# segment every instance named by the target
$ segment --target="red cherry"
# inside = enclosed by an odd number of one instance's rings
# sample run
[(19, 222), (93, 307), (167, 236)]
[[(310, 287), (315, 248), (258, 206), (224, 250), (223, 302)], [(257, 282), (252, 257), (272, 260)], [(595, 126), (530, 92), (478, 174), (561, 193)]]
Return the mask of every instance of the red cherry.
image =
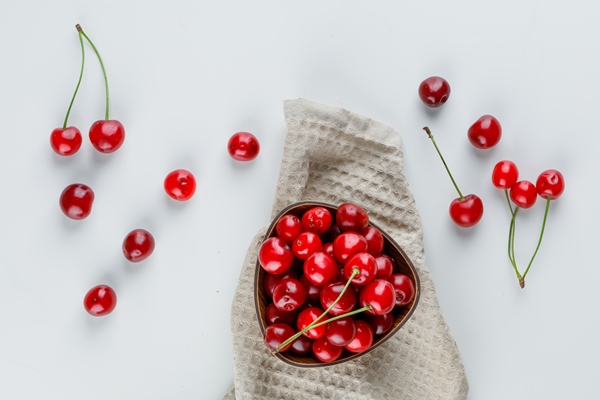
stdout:
[(307, 295), (305, 287), (299, 280), (292, 278), (285, 278), (275, 288), (273, 292), (273, 302), (280, 311), (290, 312), (298, 309), (305, 302)]
[(147, 231), (143, 229), (137, 229), (130, 232), (123, 241), (122, 247), (123, 253), (126, 259), (132, 262), (139, 262), (149, 257), (155, 249), (155, 241), (152, 235)]
[(72, 219), (79, 220), (86, 218), (91, 213), (93, 202), (95, 197), (94, 193), (90, 187), (84, 184), (71, 184), (64, 189), (60, 196), (59, 202), (61, 209), (66, 216)]
[(368, 243), (365, 237), (355, 232), (343, 232), (333, 241), (333, 255), (337, 261), (343, 264), (347, 262), (354, 255), (359, 253), (366, 252), (368, 248)]
[[(301, 331), (322, 315), (324, 311), (319, 308), (315, 307), (310, 307), (301, 311), (298, 316), (297, 323), (297, 327), (299, 331)], [(326, 329), (326, 324), (309, 329), (302, 335), (304, 335), (312, 339), (317, 339), (325, 335)], [(324, 321), (327, 317), (325, 316), (318, 321)]]
[(271, 274), (283, 274), (291, 268), (294, 257), (294, 255), (289, 247), (281, 238), (275, 237), (270, 237), (261, 246), (259, 250), (259, 263), (264, 270)]
[(313, 284), (317, 286), (323, 286), (337, 278), (339, 271), (336, 261), (329, 255), (321, 251), (319, 251), (312, 254), (304, 263), (304, 276)]
[(272, 302), (267, 307), (265, 311), (265, 318), (268, 325), (276, 324), (277, 323), (281, 323), (289, 325), (293, 325), (295, 323), (297, 316), (297, 312), (286, 312), (279, 310)]
[(238, 132), (231, 136), (228, 142), (228, 152), (233, 159), (240, 161), (250, 161), (254, 159), (258, 156), (260, 149), (259, 143), (256, 137), (252, 134), (248, 132)]
[(496, 145), (500, 140), (502, 132), (501, 126), (498, 120), (494, 117), (490, 115), (484, 115), (477, 120), (468, 130), (468, 138), (472, 145), (480, 149), (488, 149)]
[(123, 126), (118, 120), (109, 120), (101, 120), (94, 122), (90, 128), (89, 137), (92, 144), (100, 153), (111, 153), (119, 149), (125, 141), (125, 131)]
[(396, 293), (393, 285), (388, 281), (380, 279), (375, 279), (364, 287), (359, 294), (359, 302), (363, 308), (369, 304), (372, 308), (364, 312), (367, 314), (372, 315), (381, 315), (389, 313), (394, 308), (396, 301)]
[(322, 287), (315, 285), (311, 282), (309, 281), (305, 275), (302, 275), (299, 280), (302, 282), (306, 290), (308, 299), (320, 299), (320, 293), (322, 289)]
[(518, 206), (525, 209), (532, 207), (535, 203), (537, 199), (537, 191), (535, 186), (531, 181), (523, 180), (516, 183), (510, 190), (510, 197), (513, 202)]
[(109, 314), (115, 309), (117, 300), (116, 294), (112, 288), (106, 285), (99, 285), (90, 289), (84, 297), (84, 307), (88, 313), (94, 316), (103, 316)]
[[(294, 330), (288, 325), (280, 323), (276, 323), (269, 326), (265, 329), (264, 336), (264, 341), (268, 348), (272, 349), (276, 348), (281, 344), (295, 334)], [(292, 343), (290, 343), (278, 351), (283, 352), (289, 349)]]
[(327, 324), (327, 327), (325, 336), (330, 343), (337, 346), (344, 346), (348, 344), (353, 340), (356, 333), (356, 329), (354, 321), (351, 317), (345, 317), (338, 320), (333, 321)]
[(418, 91), (419, 96), (423, 103), (429, 107), (434, 108), (440, 107), (442, 105), (447, 101), (451, 92), (451, 88), (446, 80), (437, 76), (433, 76), (424, 80), (420, 85)]
[[(351, 285), (350, 285), (339, 300), (328, 313), (333, 316), (336, 316), (344, 314), (353, 310), (357, 302), (357, 296), (356, 289)], [(345, 283), (341, 282), (334, 282), (336, 283), (331, 283), (323, 287), (320, 293), (320, 298), (321, 304), (324, 309), (328, 309), (337, 300), (345, 285)]]
[(339, 228), (341, 232), (351, 231), (360, 232), (368, 226), (369, 218), (365, 210), (356, 204), (348, 203), (344, 203), (339, 206), (336, 212), (336, 224)]
[(58, 155), (65, 156), (69, 156), (75, 154), (79, 149), (82, 143), (82, 136), (79, 130), (75, 127), (71, 126), (66, 128), (57, 128), (52, 131), (50, 139), (51, 147)]
[(366, 322), (361, 320), (354, 320), (356, 331), (354, 339), (347, 345), (343, 347), (349, 351), (355, 353), (360, 353), (365, 351), (370, 348), (373, 342), (374, 335), (373, 330), (370, 325)]
[(300, 219), (294, 215), (289, 214), (282, 216), (276, 224), (275, 229), (278, 237), (282, 238), (285, 241), (290, 244), (302, 233), (302, 227)]
[(329, 230), (332, 224), (332, 216), (328, 209), (318, 206), (310, 209), (302, 216), (301, 224), (304, 231), (308, 231), (313, 232), (319, 235), (323, 234)]
[(190, 172), (184, 169), (178, 169), (169, 173), (166, 177), (163, 184), (165, 192), (172, 198), (179, 201), (187, 201), (194, 195), (196, 188), (196, 181), (194, 175)]
[(404, 274), (393, 274), (388, 280), (392, 285), (394, 289), (395, 293), (395, 306), (404, 306), (408, 304), (413, 300), (415, 293), (415, 289), (414, 284), (408, 276)]
[(294, 353), (302, 355), (307, 354), (312, 350), (313, 340), (309, 338), (304, 335), (300, 335), (297, 339), (292, 342), (290, 349)]
[(341, 233), (341, 231), (339, 227), (334, 223), (329, 230), (324, 236), (328, 241), (333, 242)]
[(313, 253), (321, 251), (322, 247), (322, 243), (320, 237), (316, 234), (312, 232), (303, 232), (292, 242), (292, 250), (295, 256), (301, 260), (305, 260), (309, 258)]
[(482, 202), (480, 198), (473, 194), (465, 195), (463, 200), (457, 198), (451, 202), (449, 212), (452, 220), (458, 225), (462, 227), (470, 227), (478, 223), (481, 219), (484, 211)]
[(334, 256), (333, 247), (333, 243), (325, 243), (327, 244), (323, 244), (321, 252), (322, 251), (326, 253), (335, 258)]
[(334, 361), (338, 359), (341, 355), (343, 351), (343, 347), (338, 346), (334, 345), (328, 341), (326, 337), (321, 337), (313, 342), (312, 348), (314, 356), (319, 360), (324, 363), (329, 363)]
[(365, 238), (368, 244), (368, 246), (366, 251), (370, 254), (376, 257), (382, 254), (384, 247), (384, 240), (383, 236), (379, 230), (373, 226), (370, 225), (364, 229), (361, 233)]
[(371, 326), (375, 335), (377, 336), (382, 335), (388, 332), (392, 328), (395, 318), (393, 313), (389, 313), (381, 315), (368, 315), (366, 318), (367, 321)]
[(492, 182), (495, 187), (501, 189), (509, 189), (517, 182), (519, 173), (516, 164), (511, 161), (505, 160), (497, 163), (494, 168), (492, 174)]
[(377, 268), (377, 264), (374, 257), (364, 251), (363, 253), (358, 253), (348, 260), (343, 269), (345, 278), (349, 280), (352, 275), (354, 268), (358, 268), (359, 272), (352, 280), (352, 284), (359, 286), (363, 286), (369, 283), (375, 279)]
[(382, 255), (374, 258), (377, 264), (377, 270), (376, 274), (375, 279), (387, 279), (393, 274), (394, 270), (394, 264), (392, 260), (388, 255)]
[(276, 286), (284, 279), (288, 278), (292, 278), (297, 279), (297, 274), (291, 269), (284, 273), (276, 275), (267, 273), (263, 279), (263, 287), (266, 293), (269, 297), (273, 297), (273, 292)]
[(536, 188), (537, 192), (542, 198), (546, 198), (550, 197), (551, 200), (554, 200), (561, 196), (564, 190), (564, 178), (562, 174), (558, 171), (553, 169), (549, 169), (541, 173), (538, 177), (536, 183)]

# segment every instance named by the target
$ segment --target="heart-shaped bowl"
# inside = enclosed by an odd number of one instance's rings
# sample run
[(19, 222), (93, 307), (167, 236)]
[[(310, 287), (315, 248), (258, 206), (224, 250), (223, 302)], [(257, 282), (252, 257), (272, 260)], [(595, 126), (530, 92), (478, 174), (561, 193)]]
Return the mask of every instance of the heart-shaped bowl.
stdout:
[[(369, 223), (380, 231), (384, 239), (384, 254), (388, 255), (395, 263), (394, 273), (401, 273), (407, 275), (413, 282), (415, 291), (414, 296), (410, 303), (401, 307), (395, 307), (391, 312), (394, 318), (391, 328), (385, 333), (381, 335), (375, 335), (372, 345), (366, 350), (360, 353), (353, 353), (344, 349), (340, 357), (333, 362), (325, 363), (320, 361), (310, 352), (304, 356), (294, 353), (290, 350), (273, 354), (284, 362), (295, 367), (308, 368), (314, 368), (330, 366), (354, 360), (367, 354), (383, 344), (399, 331), (412, 315), (418, 303), (420, 295), (420, 282), (418, 274), (413, 264), (401, 247), (383, 230), (371, 222)], [(268, 273), (262, 268), (257, 258), (254, 281), (254, 300), (260, 329), (263, 336), (268, 326), (266, 319), (266, 309), (272, 300), (265, 290), (263, 281)], [(333, 225), (335, 225), (335, 218), (337, 206), (325, 203), (313, 201), (304, 201), (289, 205), (274, 218), (267, 230), (264, 240), (277, 235), (276, 230), (276, 224), (284, 215), (292, 214), (301, 219), (302, 215), (311, 208), (318, 206), (326, 208), (333, 217)], [(269, 350), (265, 343), (265, 352)], [(354, 315), (360, 318), (361, 314)], [(296, 326), (291, 327), (296, 331)]]

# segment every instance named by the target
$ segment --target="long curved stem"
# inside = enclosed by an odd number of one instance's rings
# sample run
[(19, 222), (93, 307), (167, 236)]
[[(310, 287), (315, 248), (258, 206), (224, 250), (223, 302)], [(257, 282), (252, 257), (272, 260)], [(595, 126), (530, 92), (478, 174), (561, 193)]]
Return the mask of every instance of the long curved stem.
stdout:
[(91, 46), (99, 60), (103, 74), (104, 78), (105, 86), (106, 99), (105, 114), (105, 119), (109, 121), (109, 88), (106, 70), (102, 59), (96, 47), (90, 39), (82, 29), (78, 23), (76, 26), (77, 29), (83, 36)]
[(548, 214), (551, 198), (547, 196), (547, 199), (543, 221), (541, 230), (538, 242), (534, 253), (523, 275), (523, 279), (524, 279), (528, 272), (535, 258), (540, 247), (542, 241)]
[(423, 130), (427, 133), (433, 144), (451, 180), (455, 188), (459, 195), (461, 201), (465, 200), (465, 199), (458, 187), (441, 153), (429, 128), (427, 127), (423, 127)]
[(81, 48), (81, 67), (78, 81), (73, 95), (66, 114), (63, 125), (63, 129), (67, 129), (68, 119), (77, 94), (82, 80), (84, 70), (85, 58), (84, 44), (81, 32), (79, 32), (79, 37)]

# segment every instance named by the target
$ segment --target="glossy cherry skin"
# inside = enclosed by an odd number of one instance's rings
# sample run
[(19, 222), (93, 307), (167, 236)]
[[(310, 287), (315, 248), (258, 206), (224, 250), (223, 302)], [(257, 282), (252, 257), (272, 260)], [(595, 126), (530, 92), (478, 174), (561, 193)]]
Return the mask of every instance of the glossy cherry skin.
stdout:
[(260, 145), (258, 139), (252, 134), (248, 132), (238, 132), (231, 136), (227, 145), (230, 156), (234, 159), (240, 161), (250, 161), (256, 158), (260, 151)]
[(450, 86), (446, 80), (438, 76), (433, 76), (424, 80), (419, 86), (418, 93), (421, 100), (426, 106), (433, 108), (439, 107), (447, 101), (451, 92)]
[(480, 198), (473, 194), (465, 195), (463, 200), (457, 198), (451, 202), (449, 209), (450, 216), (454, 223), (462, 227), (471, 227), (478, 223), (482, 218), (484, 209), (483, 204)]
[(353, 269), (356, 268), (360, 271), (352, 280), (352, 284), (359, 286), (364, 286), (375, 279), (377, 268), (377, 264), (373, 256), (365, 252), (355, 255), (347, 261), (343, 268), (344, 277), (349, 280), (352, 275)]
[(135, 229), (128, 234), (123, 241), (122, 248), (123, 253), (126, 259), (132, 262), (139, 262), (148, 258), (153, 252), (155, 248), (155, 241), (153, 236), (147, 231), (143, 229)]
[(563, 194), (565, 185), (564, 182), (564, 178), (562, 174), (558, 171), (554, 169), (550, 169), (541, 173), (538, 177), (536, 183), (536, 189), (539, 196), (545, 199), (549, 197), (551, 200), (555, 200)]
[(296, 215), (288, 214), (281, 217), (276, 223), (275, 228), (277, 236), (281, 238), (285, 241), (290, 244), (303, 232), (301, 223), (300, 219)]
[(359, 298), (359, 302), (362, 308), (368, 305), (372, 306), (370, 310), (365, 311), (366, 314), (373, 315), (381, 315), (386, 314), (392, 311), (396, 302), (396, 293), (393, 285), (388, 281), (380, 279), (376, 279), (369, 283), (360, 291)]
[(504, 160), (497, 163), (494, 168), (492, 174), (492, 182), (495, 187), (501, 189), (509, 189), (517, 182), (519, 174), (518, 168), (514, 162), (508, 160)]
[(294, 312), (285, 312), (280, 310), (272, 303), (270, 303), (265, 310), (265, 319), (268, 325), (271, 325), (277, 323), (281, 323), (289, 325), (294, 325), (297, 318), (298, 313), (293, 311)]
[[(319, 308), (315, 307), (311, 307), (303, 309), (299, 314), (297, 321), (297, 325), (298, 331), (301, 331), (322, 315), (324, 311)], [(317, 339), (325, 335), (326, 331), (326, 324), (311, 328), (302, 335), (304, 335), (312, 339)], [(327, 317), (328, 316), (325, 316), (318, 321), (326, 321)]]
[(393, 274), (388, 280), (392, 285), (394, 289), (395, 293), (395, 306), (399, 307), (407, 305), (413, 300), (415, 293), (415, 289), (413, 281), (405, 274)]
[[(291, 326), (284, 324), (280, 323), (276, 323), (269, 326), (265, 329), (264, 336), (264, 341), (269, 349), (273, 349), (277, 347), (291, 337), (295, 333)], [(291, 347), (291, 343), (281, 349), (278, 351), (283, 352), (287, 350)]]
[(312, 232), (303, 232), (292, 242), (292, 250), (294, 255), (298, 258), (302, 260), (306, 260), (314, 253), (321, 251), (322, 247), (322, 242), (319, 236)]
[(313, 284), (321, 287), (336, 279), (339, 273), (339, 268), (335, 260), (331, 256), (326, 253), (320, 251), (311, 255), (304, 263), (304, 276)]
[(305, 287), (307, 294), (307, 299), (320, 299), (320, 293), (322, 289), (322, 287), (315, 285), (307, 279), (305, 275), (303, 273), (299, 280), (302, 282)]
[(383, 236), (379, 230), (373, 226), (369, 224), (361, 233), (365, 238), (367, 242), (368, 246), (366, 251), (370, 254), (376, 257), (382, 254), (384, 247), (384, 240)]
[(85, 218), (91, 214), (93, 202), (95, 198), (94, 193), (90, 187), (84, 184), (71, 184), (64, 189), (60, 196), (59, 202), (62, 212), (68, 217), (75, 220), (80, 220)]
[(342, 233), (349, 231), (360, 232), (368, 226), (369, 218), (365, 210), (356, 204), (350, 203), (344, 203), (340, 205), (336, 211), (336, 224)]
[(116, 120), (100, 120), (93, 123), (89, 131), (89, 137), (92, 144), (100, 153), (111, 153), (119, 149), (125, 141), (125, 130), (122, 124)]
[(347, 345), (343, 347), (349, 351), (355, 353), (360, 353), (365, 351), (370, 348), (373, 342), (374, 336), (373, 330), (370, 325), (366, 322), (362, 320), (354, 320), (356, 331), (354, 339)]
[(117, 300), (116, 293), (110, 286), (104, 285), (99, 285), (90, 289), (86, 294), (84, 298), (84, 308), (90, 315), (97, 316), (103, 316), (111, 313), (115, 309)]
[(263, 287), (267, 295), (272, 298), (275, 287), (284, 279), (288, 278), (292, 278), (297, 279), (297, 273), (290, 269), (284, 273), (280, 274), (275, 274), (277, 275), (266, 273), (263, 279)]
[(337, 346), (330, 343), (328, 339), (324, 336), (314, 341), (312, 347), (313, 353), (317, 359), (324, 363), (330, 363), (338, 359), (341, 355), (343, 351), (343, 347)]
[(329, 230), (332, 224), (332, 216), (330, 212), (325, 207), (317, 206), (313, 207), (304, 213), (301, 222), (303, 230), (313, 232), (319, 235), (323, 234)]
[(193, 196), (196, 190), (196, 181), (194, 175), (190, 172), (184, 169), (178, 169), (169, 173), (164, 179), (163, 186), (166, 193), (172, 198), (179, 201), (187, 201)]
[(304, 335), (300, 335), (291, 345), (290, 350), (294, 353), (302, 355), (310, 353), (312, 349), (313, 340), (309, 338)]
[(333, 243), (324, 243), (322, 247), (322, 251), (326, 253), (335, 258), (334, 256), (333, 247)]
[(510, 197), (513, 202), (518, 206), (525, 209), (532, 207), (536, 203), (537, 197), (537, 191), (535, 186), (531, 181), (523, 180), (516, 183), (510, 190)]
[(382, 256), (374, 257), (377, 265), (377, 269), (375, 279), (387, 279), (393, 274), (394, 270), (394, 262), (389, 256), (385, 255), (380, 255)]
[(294, 254), (287, 244), (281, 238), (275, 237), (270, 237), (260, 246), (258, 259), (261, 266), (265, 271), (271, 274), (282, 274), (286, 272), (291, 268), (294, 258)]
[[(352, 311), (357, 303), (357, 296), (356, 289), (351, 285), (350, 285), (339, 300), (328, 313), (333, 316), (337, 316)], [(320, 297), (321, 305), (326, 311), (337, 299), (345, 286), (345, 282), (334, 282), (323, 287), (320, 293)]]
[(394, 321), (395, 317), (393, 313), (388, 313), (381, 315), (368, 315), (366, 318), (367, 322), (371, 325), (374, 335), (377, 336), (382, 335), (388, 332), (393, 326)]
[(327, 327), (325, 336), (330, 343), (337, 346), (346, 346), (353, 340), (356, 333), (356, 329), (353, 318), (349, 317), (345, 317), (338, 320), (333, 321), (327, 324)]
[(66, 128), (57, 128), (52, 131), (50, 139), (51, 148), (59, 155), (64, 156), (69, 156), (75, 154), (80, 149), (82, 142), (82, 136), (79, 130), (75, 127), (71, 126)]
[(496, 145), (500, 141), (502, 133), (502, 129), (498, 120), (494, 117), (490, 115), (484, 115), (477, 120), (468, 130), (468, 139), (474, 147), (481, 149), (488, 149)]
[(333, 241), (333, 254), (335, 259), (342, 264), (346, 263), (354, 255), (359, 253), (366, 252), (368, 248), (368, 243), (365, 237), (355, 232), (343, 232)]
[(307, 297), (307, 293), (305, 287), (299, 280), (292, 278), (285, 278), (275, 288), (273, 292), (273, 303), (280, 311), (291, 312), (297, 310), (302, 305), (303, 305)]

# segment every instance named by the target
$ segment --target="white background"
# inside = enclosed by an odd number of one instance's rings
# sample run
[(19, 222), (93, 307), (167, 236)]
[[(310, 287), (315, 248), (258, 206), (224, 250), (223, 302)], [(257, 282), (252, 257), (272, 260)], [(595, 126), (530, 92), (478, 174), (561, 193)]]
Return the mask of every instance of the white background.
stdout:
[[(282, 110), (282, 100), (302, 97), (347, 108), (392, 125), (404, 139), (405, 170), (423, 220), (427, 261), (445, 317), (460, 349), (470, 384), (469, 400), (593, 399), (599, 394), (600, 336), (598, 241), (598, 173), (600, 78), (598, 7), (594, 1), (340, 1), (92, 1), (59, 0), (23, 2), (3, 1), (0, 6), (0, 114), (2, 118), (0, 177), (0, 399), (141, 399), (220, 399), (233, 385), (232, 342), (229, 326), (230, 306), (246, 248), (257, 229), (268, 224), (286, 130)], [(503, 193), (490, 184), (491, 167), (502, 158), (516, 162), (523, 178), (534, 181), (543, 169), (557, 168), (565, 175), (566, 193), (551, 205), (544, 241), (522, 291), (506, 256), (509, 216)], [(128, 133), (124, 146), (111, 156), (95, 153), (86, 137), (90, 124), (105, 115), (102, 72), (88, 47), (85, 77), (69, 122), (84, 132), (83, 148), (72, 158), (59, 158), (49, 147), (49, 133), (62, 122), (79, 73), (80, 52), (75, 23), (80, 23), (103, 54), (111, 87), (111, 117), (122, 121)], [(446, 210), (456, 194), (431, 143), (421, 129), (429, 125), (463, 193), (477, 193), (485, 203), (485, 216), (475, 228), (464, 230), (453, 225)], [(85, 221), (70, 221), (59, 211), (58, 196), (72, 182), (87, 182), (97, 194), (92, 213)], [(534, 249), (544, 212), (542, 201), (518, 216), (517, 259), (523, 269)], [(502, 141), (490, 151), (475, 150), (466, 139), (467, 128), (484, 113), (496, 116), (504, 127)], [(124, 234), (137, 227), (149, 229), (158, 241), (155, 253), (142, 264), (127, 264), (120, 251)], [(119, 300), (115, 313), (101, 319), (88, 316), (81, 305), (86, 290), (100, 282), (114, 286)], [(196, 175), (199, 187), (192, 201), (177, 205), (164, 194), (161, 183), (169, 171), (185, 167)], [(431, 113), (418, 101), (417, 86), (428, 75), (444, 75), (453, 91), (445, 107)], [(257, 160), (244, 164), (231, 160), (225, 148), (230, 134), (243, 130), (255, 133), (263, 146)]]

